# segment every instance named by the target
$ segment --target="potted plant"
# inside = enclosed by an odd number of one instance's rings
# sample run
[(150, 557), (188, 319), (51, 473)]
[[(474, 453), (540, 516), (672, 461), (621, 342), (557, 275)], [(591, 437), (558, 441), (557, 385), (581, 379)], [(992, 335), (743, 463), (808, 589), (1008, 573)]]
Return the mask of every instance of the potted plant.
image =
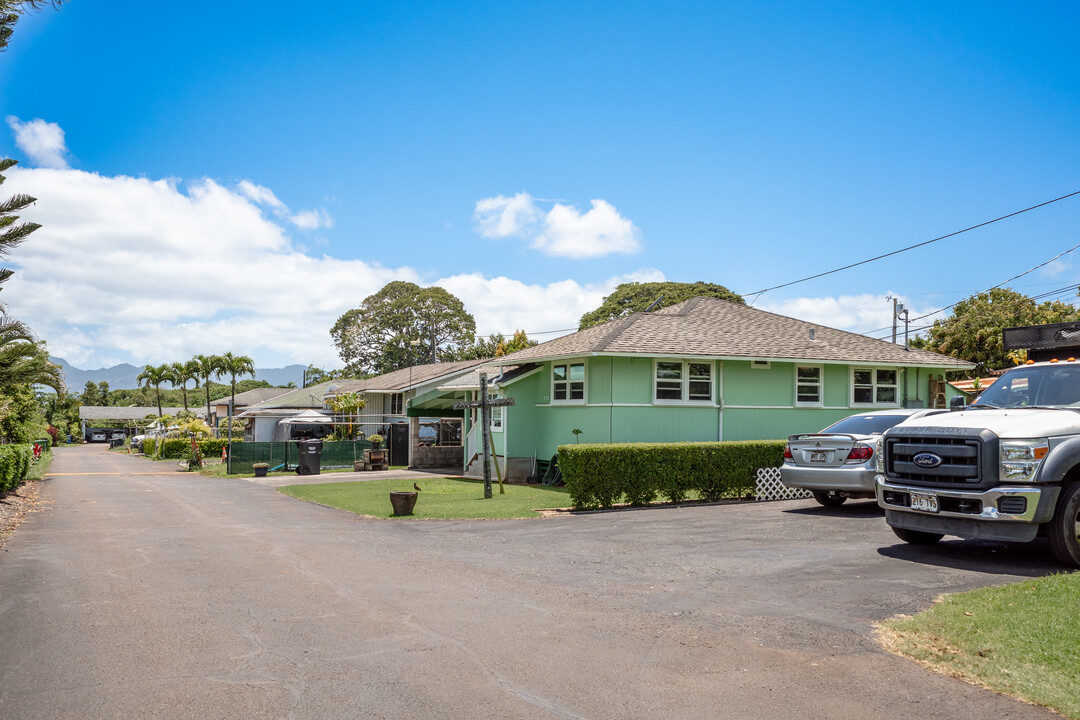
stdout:
[(381, 449), (381, 445), (384, 439), (383, 435), (377, 434), (373, 434), (368, 436), (368, 440), (371, 444), (371, 450), (377, 450)]
[(269, 464), (265, 462), (257, 462), (252, 465), (254, 471), (255, 477), (266, 477), (268, 473), (269, 468)]

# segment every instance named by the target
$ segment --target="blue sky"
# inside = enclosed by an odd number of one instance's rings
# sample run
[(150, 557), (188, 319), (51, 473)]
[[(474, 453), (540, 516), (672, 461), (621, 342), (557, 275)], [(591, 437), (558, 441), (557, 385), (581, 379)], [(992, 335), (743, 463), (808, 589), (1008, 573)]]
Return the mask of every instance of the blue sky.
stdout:
[[(163, 3), (74, 1), (22, 19), (0, 64), (0, 154), (21, 160), (3, 191), (27, 191), (40, 201), (23, 215), (46, 225), (10, 259), (19, 271), (3, 293), (12, 313), (32, 323), (57, 353), (80, 367), (179, 360), (198, 352), (245, 352), (261, 366), (298, 362), (337, 366), (328, 331), (336, 317), (393, 278), (444, 286), (462, 298), (483, 333), (564, 330), (625, 280), (709, 281), (749, 293), (943, 235), (1080, 189), (1080, 70), (1074, 35), (1080, 16), (1076, 3), (907, 3), (886, 7), (871, 3), (361, 3), (306, 7), (272, 1), (227, 3), (192, 15)], [(892, 294), (921, 315), (988, 288), (1077, 244), (1079, 197), (876, 263), (764, 294), (755, 306), (863, 333), (890, 325)], [(1010, 284), (1032, 296), (1078, 283), (1077, 260), (1071, 254)]]

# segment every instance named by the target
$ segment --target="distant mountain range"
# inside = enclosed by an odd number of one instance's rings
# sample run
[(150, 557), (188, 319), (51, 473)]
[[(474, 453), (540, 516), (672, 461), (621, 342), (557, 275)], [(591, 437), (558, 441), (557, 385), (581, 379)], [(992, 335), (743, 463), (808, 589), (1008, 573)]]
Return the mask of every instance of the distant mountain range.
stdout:
[[(50, 360), (62, 368), (68, 389), (73, 392), (81, 392), (89, 380), (98, 384), (104, 381), (108, 382), (110, 390), (123, 389), (134, 389), (140, 386), (136, 379), (143, 368), (124, 363), (107, 368), (92, 370), (85, 370), (73, 367), (62, 358), (50, 357)], [(301, 387), (306, 366), (297, 364), (279, 368), (256, 368), (256, 380), (264, 380), (275, 386), (284, 386), (291, 382)], [(229, 381), (227, 376), (223, 378), (212, 378), (216, 382)]]

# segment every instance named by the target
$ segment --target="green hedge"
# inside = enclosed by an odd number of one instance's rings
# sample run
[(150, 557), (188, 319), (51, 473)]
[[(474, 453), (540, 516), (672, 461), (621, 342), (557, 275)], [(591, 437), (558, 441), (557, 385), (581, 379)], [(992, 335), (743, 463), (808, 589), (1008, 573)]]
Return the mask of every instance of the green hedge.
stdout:
[(26, 444), (6, 445), (0, 446), (0, 493), (7, 493), (18, 487), (25, 478), (30, 467), (33, 457), (32, 444)]
[(575, 508), (610, 507), (621, 500), (633, 505), (644, 505), (662, 496), (673, 502), (682, 501), (692, 490), (709, 501), (727, 497), (741, 497), (754, 491), (757, 469), (782, 465), (785, 440), (760, 441), (673, 443), (579, 444), (559, 446), (559, 466)]
[[(166, 459), (191, 459), (191, 439), (178, 438), (146, 439), (143, 444), (143, 450), (145, 454)], [(216, 439), (208, 438), (197, 440), (203, 460), (221, 458), (222, 449), (228, 444), (227, 439)], [(242, 442), (234, 438), (233, 443), (235, 445)]]

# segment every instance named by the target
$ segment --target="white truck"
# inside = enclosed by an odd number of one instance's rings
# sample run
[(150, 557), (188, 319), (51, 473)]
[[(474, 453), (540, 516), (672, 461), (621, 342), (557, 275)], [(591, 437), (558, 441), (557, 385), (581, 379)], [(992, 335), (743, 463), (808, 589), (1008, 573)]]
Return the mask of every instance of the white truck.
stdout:
[(875, 495), (897, 537), (911, 544), (933, 544), (945, 535), (1005, 541), (1029, 541), (1044, 534), (1056, 559), (1067, 565), (1080, 569), (1080, 361), (1030, 363), (1007, 371), (971, 405), (957, 411), (914, 420), (887, 431), (881, 439)]

